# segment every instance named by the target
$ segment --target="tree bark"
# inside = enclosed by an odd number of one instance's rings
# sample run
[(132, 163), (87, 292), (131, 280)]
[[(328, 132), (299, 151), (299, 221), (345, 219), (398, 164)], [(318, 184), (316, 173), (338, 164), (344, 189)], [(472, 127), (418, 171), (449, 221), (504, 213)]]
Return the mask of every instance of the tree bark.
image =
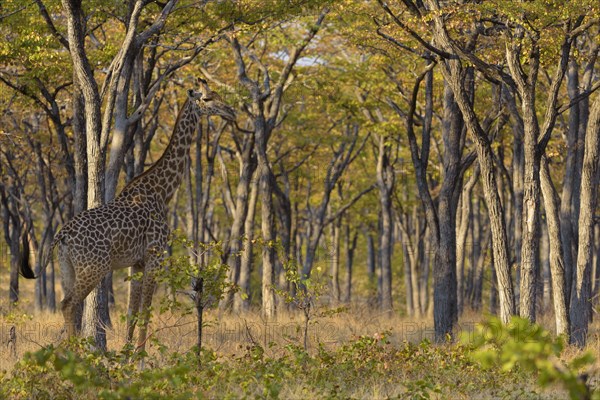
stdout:
[(270, 168), (266, 159), (266, 144), (257, 139), (259, 146), (265, 146), (259, 152), (259, 173), (260, 177), (259, 186), (259, 190), (261, 202), (261, 220), (262, 242), (262, 315), (269, 320), (275, 317), (275, 258), (275, 241), (274, 218), (273, 201), (272, 196), (271, 173)]
[(344, 299), (345, 303), (350, 303), (352, 299), (352, 285), (353, 271), (354, 255), (357, 243), (358, 234), (356, 231), (351, 235), (350, 225), (347, 221), (344, 227), (345, 259), (346, 263), (345, 276), (345, 284)]
[[(251, 189), (251, 180), (256, 168), (256, 162), (253, 156), (255, 148), (254, 143), (254, 135), (251, 135), (243, 144), (243, 149), (239, 157), (241, 163), (240, 168), (240, 175), (236, 190), (235, 199), (235, 208), (231, 211), (234, 213), (229, 238), (224, 244), (223, 255), (224, 260), (230, 268), (229, 278), (232, 283), (239, 284), (241, 271), (241, 261), (240, 253), (244, 247), (244, 236), (248, 234), (244, 229), (249, 207), (249, 197)], [(225, 298), (221, 302), (222, 309), (232, 307), (235, 294), (230, 292), (225, 294)]]
[[(85, 38), (84, 20), (81, 5), (81, 0), (62, 0), (63, 7), (66, 13), (68, 29), (68, 42), (76, 78), (82, 94), (85, 117), (85, 124), (87, 156), (87, 208), (94, 208), (99, 206), (103, 203), (104, 195), (104, 181), (105, 149), (101, 142), (101, 134), (102, 130), (100, 109), (101, 103), (99, 92), (84, 48)], [(108, 315), (107, 290), (104, 279), (101, 284), (91, 292), (85, 302), (82, 335), (94, 337), (96, 346), (101, 349), (106, 350), (106, 336), (102, 317)]]
[(586, 343), (589, 322), (591, 317), (591, 276), (594, 229), (594, 211), (597, 203), (600, 163), (600, 98), (598, 96), (591, 107), (585, 139), (585, 146), (581, 181), (579, 215), (578, 225), (579, 231), (576, 272), (573, 282), (570, 315), (572, 325), (571, 342), (581, 347)]
[[(458, 105), (462, 113), (465, 123), (475, 142), (483, 186), (483, 190), (488, 210), (493, 246), (495, 271), (497, 276), (499, 293), (500, 317), (504, 323), (508, 323), (515, 311), (513, 286), (510, 267), (507, 237), (504, 212), (498, 192), (494, 167), (493, 153), (489, 139), (481, 126), (472, 106), (469, 101), (466, 91), (462, 84), (463, 66), (459, 60), (446, 60), (439, 63), (442, 74), (451, 87)], [(435, 25), (434, 34), (435, 39), (445, 51), (453, 52), (448, 35), (440, 16), (434, 16)], [(439, 8), (431, 1), (427, 1), (435, 9)]]
[[(578, 168), (577, 157), (578, 159), (578, 148), (577, 150), (579, 127), (579, 102), (577, 102), (569, 109), (568, 129), (566, 131), (566, 150), (565, 171), (563, 181), (560, 204), (561, 239), (564, 258), (565, 280), (565, 285), (567, 304), (570, 304), (570, 296), (573, 273), (573, 235), (574, 227), (572, 221), (575, 216), (573, 202), (577, 184)], [(567, 92), (570, 100), (573, 101), (579, 94), (578, 66), (576, 60), (570, 60), (567, 76)]]
[(254, 174), (254, 178), (251, 179), (252, 183), (248, 208), (248, 212), (245, 221), (245, 230), (246, 242), (242, 251), (240, 268), (239, 283), (240, 290), (234, 294), (234, 299), (233, 308), (234, 312), (247, 311), (250, 307), (250, 278), (252, 269), (254, 240), (254, 225), (256, 206), (258, 195), (258, 182), (257, 174)]
[(331, 269), (331, 303), (334, 305), (338, 304), (341, 298), (340, 293), (341, 293), (339, 281), (340, 259), (340, 238), (341, 220), (339, 218), (331, 224), (331, 246), (330, 253), (331, 257), (330, 261)]
[(376, 275), (375, 247), (373, 235), (370, 233), (366, 233), (367, 255), (366, 263), (367, 269), (367, 275), (370, 282), (374, 282)]
[(564, 249), (562, 239), (562, 227), (559, 216), (559, 199), (551, 180), (547, 157), (542, 157), (541, 180), (541, 185), (548, 228), (549, 245), (550, 251), (549, 258), (550, 262), (556, 331), (558, 335), (564, 335), (568, 336), (570, 332), (570, 325), (567, 302), (566, 277), (566, 273), (564, 257)]
[(459, 315), (463, 313), (466, 293), (465, 286), (465, 261), (467, 253), (467, 239), (470, 215), (472, 211), (471, 202), (472, 193), (479, 177), (479, 169), (476, 167), (472, 175), (462, 189), (462, 196), (459, 221), (457, 228), (456, 238), (457, 256), (457, 307)]
[(594, 255), (594, 273), (593, 288), (592, 297), (594, 300), (594, 306), (598, 305), (598, 298), (600, 291), (600, 223), (596, 220), (595, 227), (595, 238), (594, 242), (596, 243)]
[(412, 317), (415, 315), (416, 307), (414, 303), (414, 292), (419, 290), (413, 286), (414, 280), (412, 276), (412, 264), (410, 260), (409, 249), (408, 245), (407, 240), (404, 236), (400, 236), (400, 239), (403, 253), (404, 269), (404, 278), (406, 294), (406, 312), (407, 316)]

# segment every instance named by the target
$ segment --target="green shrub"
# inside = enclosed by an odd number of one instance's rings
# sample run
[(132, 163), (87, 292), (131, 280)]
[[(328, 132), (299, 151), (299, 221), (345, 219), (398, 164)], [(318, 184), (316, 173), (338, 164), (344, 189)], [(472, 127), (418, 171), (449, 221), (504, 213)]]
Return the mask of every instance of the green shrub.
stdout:
[[(561, 384), (568, 392), (572, 399), (583, 399), (590, 398), (591, 394), (580, 371), (594, 362), (593, 356), (587, 352), (565, 363), (560, 358), (565, 346), (563, 337), (554, 338), (550, 333), (536, 324), (531, 324), (527, 319), (513, 317), (508, 325), (503, 325), (498, 318), (492, 317), (477, 326), (474, 334), (463, 334), (463, 342), (474, 347), (471, 356), (485, 368), (498, 367), (504, 372), (519, 370), (529, 371), (537, 375), (537, 380), (540, 387), (545, 387), (552, 383)], [(593, 398), (600, 398), (599, 394), (595, 393)]]

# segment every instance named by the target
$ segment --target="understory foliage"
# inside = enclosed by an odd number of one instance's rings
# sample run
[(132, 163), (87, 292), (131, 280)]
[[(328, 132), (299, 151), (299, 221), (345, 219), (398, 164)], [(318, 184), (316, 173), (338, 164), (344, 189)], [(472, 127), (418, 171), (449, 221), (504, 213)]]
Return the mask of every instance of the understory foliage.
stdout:
[[(357, 337), (353, 341), (331, 348), (321, 345), (310, 353), (297, 344), (261, 346), (253, 342), (232, 357), (219, 357), (215, 351), (203, 349), (198, 359), (196, 351), (174, 354), (155, 340), (153, 344), (158, 351), (151, 355), (138, 355), (128, 346), (118, 351), (90, 352), (86, 340), (72, 340), (59, 347), (48, 346), (25, 356), (9, 374), (5, 372), (0, 387), (0, 397), (13, 399), (78, 398), (120, 399), (133, 398), (155, 399), (222, 398), (406, 398), (410, 399), (477, 397), (504, 398), (565, 398), (568, 392), (572, 399), (600, 398), (597, 392), (590, 393), (578, 372), (593, 361), (591, 355), (585, 354), (566, 363), (561, 361), (563, 342), (537, 326), (515, 318), (509, 326), (503, 326), (494, 318), (477, 326), (474, 332), (463, 334), (463, 344), (432, 345), (428, 340), (417, 343), (404, 342), (396, 345), (391, 343), (392, 331)], [(541, 388), (553, 384), (549, 390), (541, 391), (532, 384), (536, 379)], [(140, 370), (135, 365), (143, 357), (147, 368)]]

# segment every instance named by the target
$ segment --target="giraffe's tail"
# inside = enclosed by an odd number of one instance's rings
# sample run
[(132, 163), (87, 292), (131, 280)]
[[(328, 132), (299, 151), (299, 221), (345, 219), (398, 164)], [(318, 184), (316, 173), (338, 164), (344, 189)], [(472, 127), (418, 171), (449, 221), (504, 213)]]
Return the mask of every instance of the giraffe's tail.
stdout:
[(27, 236), (26, 232), (21, 235), (20, 264), (20, 272), (23, 277), (27, 279), (33, 279), (37, 278), (32, 268), (31, 268), (29, 256), (30, 256), (29, 242)]
[[(36, 279), (37, 277), (31, 266), (30, 261), (30, 252), (28, 239), (26, 234), (22, 234), (21, 244), (20, 261), (19, 265), (20, 273), (24, 278), (29, 279)], [(49, 263), (53, 253), (54, 249), (59, 242), (65, 237), (66, 231), (61, 230), (55, 237), (50, 248), (48, 252), (42, 259), (41, 268), (44, 270)]]

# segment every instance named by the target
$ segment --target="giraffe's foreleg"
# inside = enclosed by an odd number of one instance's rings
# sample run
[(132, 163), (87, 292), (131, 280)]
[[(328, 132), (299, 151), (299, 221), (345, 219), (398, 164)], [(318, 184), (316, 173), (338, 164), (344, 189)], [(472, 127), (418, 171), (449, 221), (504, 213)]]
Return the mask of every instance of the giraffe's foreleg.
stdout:
[[(141, 299), (142, 295), (142, 282), (143, 276), (141, 279), (137, 276), (130, 279), (129, 298), (127, 320), (127, 342), (129, 343), (132, 341), (135, 327), (139, 317)], [(142, 272), (143, 272), (144, 266), (143, 262), (140, 262), (131, 267), (131, 275), (137, 275)]]

